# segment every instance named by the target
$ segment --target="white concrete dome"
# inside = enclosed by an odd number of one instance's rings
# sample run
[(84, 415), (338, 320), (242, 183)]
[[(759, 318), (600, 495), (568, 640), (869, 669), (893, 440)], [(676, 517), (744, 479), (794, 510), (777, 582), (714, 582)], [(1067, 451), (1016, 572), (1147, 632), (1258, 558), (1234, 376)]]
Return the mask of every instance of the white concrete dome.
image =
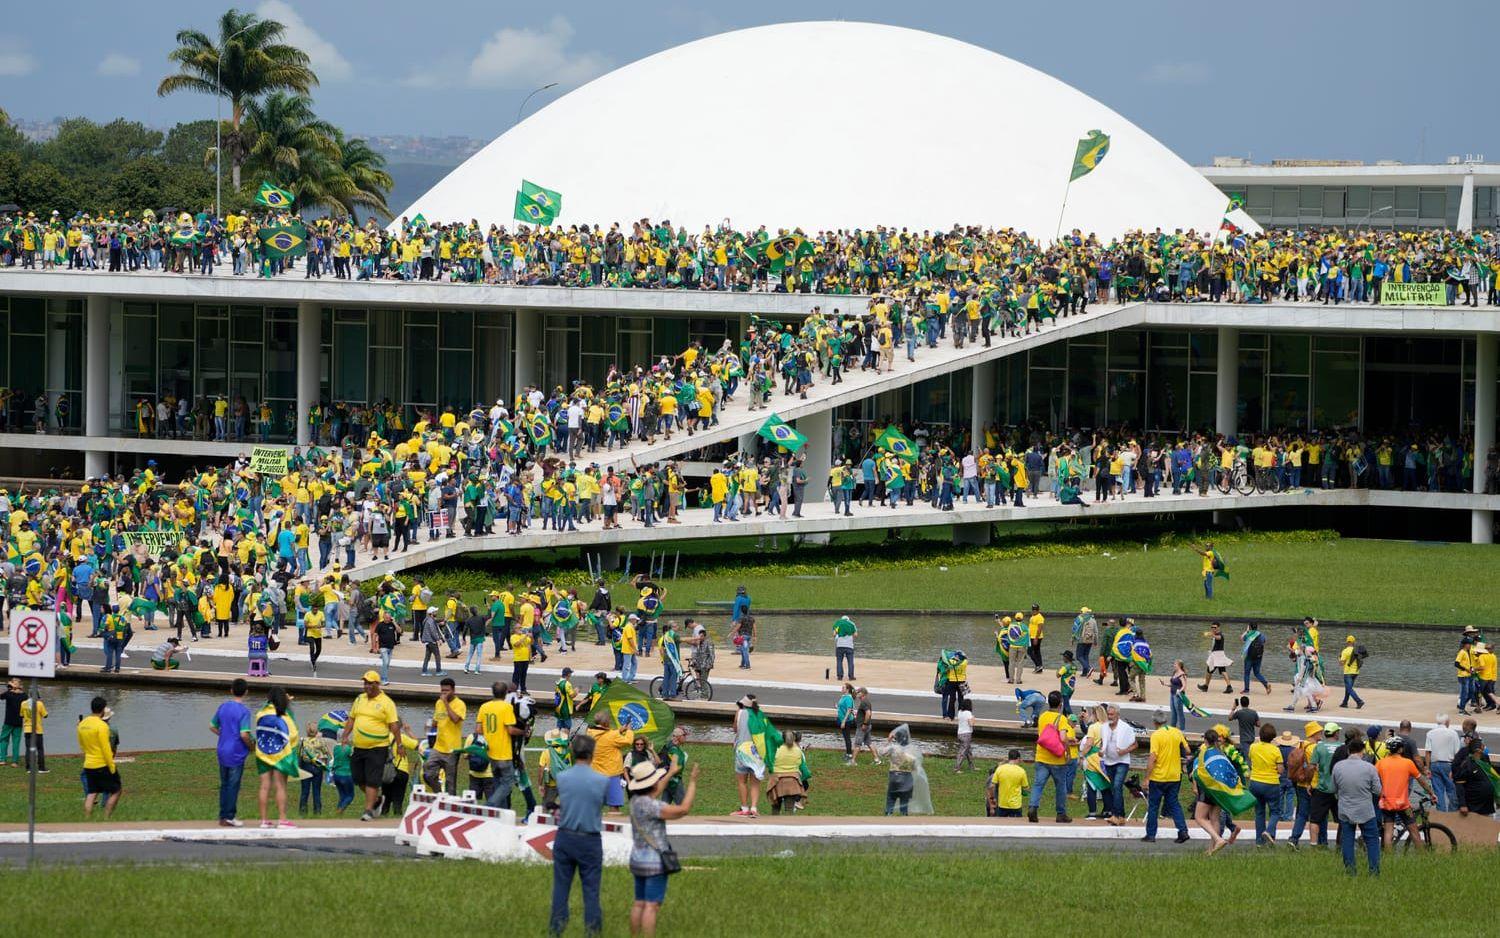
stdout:
[(567, 94), (510, 129), (444, 178), (402, 213), (437, 220), (509, 224), (522, 178), (562, 193), (561, 223), (629, 223), (644, 216), (696, 229), (728, 219), (737, 229), (799, 227), (808, 232), (881, 225), (938, 230), (958, 224), (1020, 228), (1046, 241), (1054, 235), (1078, 141), (1095, 128), (1111, 137), (1109, 152), (1097, 169), (1072, 184), (1061, 226), (1109, 237), (1134, 228), (1217, 230), (1227, 201), (1221, 192), (1169, 149), (1111, 109), (1036, 69), (977, 46), (925, 32), (869, 23), (809, 22), (750, 28), (690, 42), (626, 65)]

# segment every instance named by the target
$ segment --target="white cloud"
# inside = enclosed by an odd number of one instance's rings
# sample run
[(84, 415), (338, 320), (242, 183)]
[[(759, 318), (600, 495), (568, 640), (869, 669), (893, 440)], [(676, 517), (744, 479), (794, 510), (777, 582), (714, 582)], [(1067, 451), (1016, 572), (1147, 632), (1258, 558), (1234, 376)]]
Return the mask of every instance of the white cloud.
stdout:
[(280, 22), (285, 28), (284, 41), (304, 51), (309, 57), (313, 69), (321, 80), (341, 81), (350, 79), (353, 74), (353, 67), (334, 45), (309, 25), (286, 0), (265, 0), (255, 11), (260, 17)]
[[(575, 30), (566, 18), (557, 15), (543, 28), (502, 28), (487, 41), (469, 65), (468, 82), (475, 87), (518, 90), (530, 89), (552, 82), (568, 87), (580, 85), (606, 71), (611, 62), (604, 54), (569, 49)], [(408, 84), (421, 76), (414, 75)]]
[(16, 77), (28, 75), (35, 71), (37, 63), (34, 57), (28, 53), (22, 45), (14, 40), (0, 37), (0, 76)]
[(1160, 62), (1153, 65), (1144, 76), (1146, 82), (1153, 84), (1165, 84), (1182, 85), (1203, 83), (1209, 79), (1210, 73), (1208, 66), (1197, 62)]
[(129, 77), (138, 75), (141, 70), (141, 64), (139, 60), (121, 53), (109, 53), (101, 59), (96, 69), (98, 75), (109, 77)]

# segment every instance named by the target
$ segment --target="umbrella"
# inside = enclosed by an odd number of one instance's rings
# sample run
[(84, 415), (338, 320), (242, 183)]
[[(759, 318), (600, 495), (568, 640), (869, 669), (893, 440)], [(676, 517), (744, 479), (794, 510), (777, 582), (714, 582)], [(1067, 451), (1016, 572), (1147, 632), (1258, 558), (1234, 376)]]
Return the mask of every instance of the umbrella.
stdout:
[(20, 211), (20, 206), (14, 203), (5, 203), (0, 205), (0, 212), (8, 213)]

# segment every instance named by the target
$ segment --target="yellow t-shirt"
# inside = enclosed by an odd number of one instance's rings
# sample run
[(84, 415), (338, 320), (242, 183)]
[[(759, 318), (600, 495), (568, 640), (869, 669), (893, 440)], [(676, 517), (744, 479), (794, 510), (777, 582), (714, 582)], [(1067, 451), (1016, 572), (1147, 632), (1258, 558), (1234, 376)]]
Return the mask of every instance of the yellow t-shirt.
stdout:
[(312, 609), (303, 614), (303, 622), (306, 638), (322, 638), (323, 628), (327, 616), (320, 609)]
[(803, 755), (802, 750), (794, 745), (783, 745), (776, 750), (773, 761), (772, 770), (773, 774), (783, 774), (794, 775), (799, 773)]
[(593, 770), (608, 777), (620, 775), (623, 771), (623, 753), (633, 745), (634, 731), (629, 729), (622, 730), (612, 729), (603, 730), (592, 728), (588, 731), (595, 739), (596, 747), (592, 766)]
[(349, 711), (353, 724), (351, 739), (353, 747), (357, 749), (380, 748), (391, 744), (392, 736), (389, 727), (399, 719), (395, 703), (382, 691), (373, 698), (363, 693), (356, 698)]
[(513, 655), (513, 662), (530, 662), (532, 658), (532, 638), (530, 633), (524, 630), (520, 630), (513, 633), (510, 640), (510, 645)]
[[(1070, 749), (1076, 743), (1077, 737), (1070, 722), (1060, 713), (1050, 710), (1041, 714), (1037, 726), (1039, 738), (1042, 731), (1050, 724), (1057, 723), (1059, 732)], [(1067, 764), (1068, 758), (1066, 751), (1062, 756), (1054, 755), (1044, 747), (1037, 745), (1035, 759), (1038, 764), (1059, 765)]]
[(1010, 763), (1001, 763), (992, 775), (992, 781), (996, 788), (996, 806), (1005, 809), (1021, 809), (1023, 801), (1023, 795), (1029, 788), (1026, 772), (1021, 766)]
[(1249, 746), (1250, 781), (1271, 784), (1280, 784), (1280, 768), (1283, 762), (1283, 757), (1279, 746), (1274, 743), (1256, 741)]
[(32, 700), (28, 699), (21, 703), (21, 712), (23, 723), (23, 733), (28, 734), (35, 733), (39, 735), (44, 735), (44, 722), (49, 713), (45, 704), (40, 700), (35, 701), (38, 719), (33, 729)]
[(110, 741), (109, 725), (97, 715), (91, 715), (78, 723), (77, 732), (80, 748), (84, 756), (83, 768), (87, 769), (96, 768), (107, 768), (112, 772), (116, 770), (113, 751)]
[(1343, 673), (1347, 675), (1358, 675), (1360, 667), (1360, 660), (1355, 654), (1355, 650), (1354, 646), (1347, 645), (1340, 652), (1340, 658), (1343, 668)]
[(517, 723), (513, 706), (506, 701), (493, 699), (481, 705), (476, 717), (476, 725), (484, 732), (487, 752), (491, 760), (507, 762), (512, 758), (513, 750), (512, 738), (507, 728)]
[(1155, 730), (1150, 737), (1150, 754), (1155, 756), (1155, 764), (1149, 778), (1150, 782), (1167, 782), (1180, 781), (1182, 774), (1182, 752), (1186, 744), (1186, 739), (1180, 730), (1171, 726), (1164, 726)]
[(1032, 641), (1036, 641), (1044, 637), (1043, 628), (1045, 620), (1041, 613), (1031, 615), (1028, 621), (1029, 637)]
[(627, 622), (621, 632), (620, 642), (621, 646), (621, 653), (625, 655), (634, 655), (637, 651), (637, 633), (634, 625)]
[[(433, 746), (434, 750), (444, 754), (451, 753), (462, 746), (463, 728), (463, 721), (466, 715), (466, 706), (461, 699), (454, 697), (446, 708), (441, 698), (435, 702), (433, 716), (437, 726), (436, 737)], [(449, 706), (459, 719), (456, 723), (450, 718), (447, 713)]]

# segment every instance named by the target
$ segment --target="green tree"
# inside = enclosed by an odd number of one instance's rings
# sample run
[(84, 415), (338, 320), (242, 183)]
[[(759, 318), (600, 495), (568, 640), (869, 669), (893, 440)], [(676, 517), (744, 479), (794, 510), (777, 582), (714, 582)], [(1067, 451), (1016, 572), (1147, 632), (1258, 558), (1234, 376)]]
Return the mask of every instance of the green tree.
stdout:
[(345, 139), (341, 131), (335, 130), (335, 140), (340, 150), (338, 168), (342, 179), (340, 185), (341, 193), (338, 206), (357, 220), (359, 209), (364, 208), (386, 216), (391, 215), (386, 199), (395, 182), (386, 170), (384, 157), (376, 153), (363, 138)]
[(232, 187), (240, 188), (241, 166), (248, 149), (241, 132), (246, 109), (261, 96), (275, 92), (294, 92), (304, 95), (319, 83), (306, 52), (281, 42), (285, 32), (284, 24), (231, 8), (219, 18), (217, 41), (196, 30), (181, 30), (176, 37), (178, 45), (167, 57), (179, 66), (179, 71), (162, 79), (157, 91), (161, 97), (184, 90), (225, 97), (231, 105), (229, 129), (223, 142), (224, 154), (230, 160)]
[(21, 166), (16, 183), (16, 203), (35, 212), (40, 216), (45, 211), (58, 210), (63, 217), (69, 217), (81, 208), (80, 190), (75, 182), (51, 164), (38, 161), (32, 161)]
[(107, 178), (129, 162), (157, 153), (162, 144), (163, 134), (138, 122), (117, 119), (104, 126), (84, 118), (71, 118), (61, 123), (55, 136), (40, 146), (39, 155), (41, 159), (76, 178), (89, 179)]
[(296, 189), (306, 169), (309, 176), (313, 170), (323, 171), (321, 164), (314, 165), (315, 156), (335, 161), (340, 157), (336, 136), (339, 132), (334, 126), (315, 115), (309, 97), (275, 92), (248, 103), (242, 135), (245, 146), (246, 164), (277, 184)]
[(212, 165), (215, 123), (210, 119), (179, 123), (169, 130), (162, 145), (160, 155), (165, 164), (174, 168), (197, 168), (201, 170)]

